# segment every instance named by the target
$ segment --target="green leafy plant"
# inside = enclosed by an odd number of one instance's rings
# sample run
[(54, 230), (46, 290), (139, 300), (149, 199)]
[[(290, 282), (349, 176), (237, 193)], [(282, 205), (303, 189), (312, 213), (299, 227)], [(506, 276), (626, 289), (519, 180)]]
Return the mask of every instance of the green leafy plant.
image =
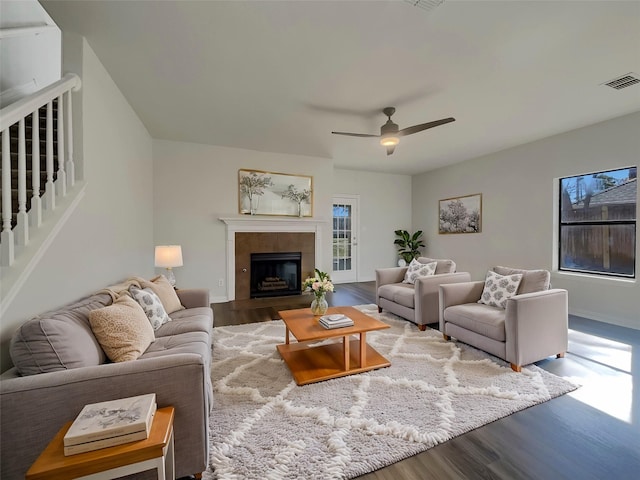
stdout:
[(411, 234), (406, 230), (396, 230), (395, 234), (398, 238), (395, 239), (394, 244), (397, 245), (399, 255), (408, 263), (409, 263), (420, 255), (419, 249), (425, 247), (425, 244), (422, 239), (423, 231), (419, 230), (412, 234)]

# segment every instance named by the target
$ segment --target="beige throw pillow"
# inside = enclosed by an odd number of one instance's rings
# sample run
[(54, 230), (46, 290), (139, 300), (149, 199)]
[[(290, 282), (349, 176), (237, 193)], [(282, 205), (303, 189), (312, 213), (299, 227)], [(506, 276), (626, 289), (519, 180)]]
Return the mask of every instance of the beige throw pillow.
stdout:
[(89, 312), (89, 319), (92, 331), (108, 357), (114, 362), (121, 362), (135, 360), (143, 353), (155, 339), (154, 331), (143, 309), (134, 299), (127, 295), (123, 295), (115, 300), (112, 305)]
[(160, 299), (167, 313), (170, 314), (176, 311), (184, 309), (185, 307), (181, 305), (180, 301), (174, 289), (164, 275), (157, 276), (150, 281), (142, 279), (140, 281), (142, 288), (150, 288)]

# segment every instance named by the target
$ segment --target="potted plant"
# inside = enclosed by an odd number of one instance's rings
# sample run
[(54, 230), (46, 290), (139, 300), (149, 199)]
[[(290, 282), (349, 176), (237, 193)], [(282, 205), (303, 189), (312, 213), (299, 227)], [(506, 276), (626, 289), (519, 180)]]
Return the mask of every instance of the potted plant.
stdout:
[(423, 231), (419, 230), (412, 234), (411, 234), (406, 230), (396, 230), (395, 234), (398, 238), (395, 239), (394, 244), (397, 245), (399, 255), (404, 261), (407, 264), (420, 255), (419, 249), (425, 247), (425, 244), (422, 239)]

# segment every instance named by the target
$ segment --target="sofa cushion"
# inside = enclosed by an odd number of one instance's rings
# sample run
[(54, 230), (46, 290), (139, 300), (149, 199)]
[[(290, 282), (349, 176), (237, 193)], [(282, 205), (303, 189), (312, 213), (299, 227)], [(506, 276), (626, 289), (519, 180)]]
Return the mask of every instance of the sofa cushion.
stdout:
[(414, 258), (409, 265), (405, 274), (403, 281), (403, 283), (415, 284), (416, 280), (421, 277), (430, 276), (434, 275), (436, 269), (437, 263), (436, 261), (424, 264), (419, 262)]
[(395, 284), (389, 284), (380, 286), (378, 290), (378, 295), (383, 298), (412, 309), (415, 309), (415, 288), (413, 284), (400, 283)]
[(419, 257), (417, 260), (421, 263), (427, 264), (435, 261), (437, 262), (435, 273), (436, 275), (440, 274), (451, 273), (456, 273), (456, 263), (449, 259), (436, 259), (425, 257)]
[(154, 341), (140, 357), (140, 359), (151, 358), (170, 354), (183, 353), (197, 353), (207, 360), (210, 355), (210, 336), (204, 332), (186, 332), (181, 334), (171, 335), (158, 338)]
[(521, 274), (516, 274), (505, 276), (490, 270), (487, 273), (483, 290), (480, 300), (477, 302), (484, 304), (505, 309), (508, 299), (516, 294), (523, 275)]
[(502, 342), (506, 341), (505, 330), (505, 310), (500, 308), (476, 303), (471, 303), (452, 306), (447, 307), (444, 311), (444, 320), (448, 322), (483, 336)]
[(184, 309), (174, 289), (164, 275), (160, 275), (149, 281), (141, 279), (140, 283), (142, 288), (149, 288), (154, 291), (161, 301), (167, 313), (170, 314), (176, 311)]
[(541, 291), (548, 290), (550, 287), (550, 272), (546, 270), (527, 270), (501, 266), (497, 266), (492, 269), (493, 271), (501, 275), (523, 274), (522, 280), (518, 289), (517, 294), (531, 293)]
[(88, 316), (91, 310), (109, 305), (112, 301), (110, 295), (92, 295), (61, 309), (44, 313), (24, 323), (17, 329), (10, 342), (10, 355), (13, 363), (20, 375), (24, 376), (102, 364), (106, 361), (106, 356), (90, 327)]
[(133, 298), (143, 309), (151, 324), (154, 330), (156, 330), (161, 326), (171, 320), (164, 307), (159, 297), (149, 288), (141, 289), (133, 285), (129, 287), (129, 292)]
[(173, 321), (165, 324), (155, 331), (156, 338), (166, 336), (180, 334), (188, 332), (204, 332), (210, 335), (213, 327), (213, 316), (211, 308), (207, 307), (198, 307), (174, 312), (171, 316)]
[(134, 299), (127, 295), (123, 295), (115, 300), (114, 304), (103, 308), (94, 310), (89, 313), (89, 319), (93, 332), (107, 355), (114, 362), (119, 362), (135, 360), (148, 348), (155, 338), (153, 329), (143, 309)]

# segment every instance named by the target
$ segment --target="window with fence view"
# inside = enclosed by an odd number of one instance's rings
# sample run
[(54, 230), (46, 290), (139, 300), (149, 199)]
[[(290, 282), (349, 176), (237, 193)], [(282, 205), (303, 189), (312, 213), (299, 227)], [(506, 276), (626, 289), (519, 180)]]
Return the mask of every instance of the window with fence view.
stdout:
[(637, 166), (569, 177), (560, 179), (559, 269), (563, 270), (635, 278), (637, 178)]

